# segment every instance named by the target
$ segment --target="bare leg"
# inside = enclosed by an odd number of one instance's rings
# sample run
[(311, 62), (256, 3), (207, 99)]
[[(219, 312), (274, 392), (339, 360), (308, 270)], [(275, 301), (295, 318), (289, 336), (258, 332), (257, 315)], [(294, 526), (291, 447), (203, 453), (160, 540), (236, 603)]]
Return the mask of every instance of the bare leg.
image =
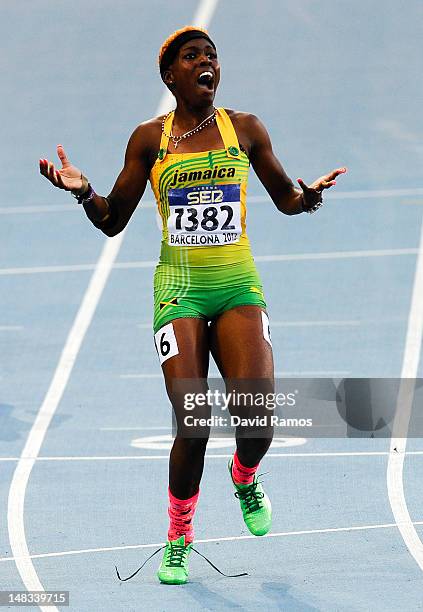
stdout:
[[(223, 313), (210, 327), (210, 335), (211, 351), (221, 373), (226, 380), (235, 379), (228, 392), (235, 386), (235, 391), (243, 390), (247, 387), (253, 388), (255, 393), (265, 394), (274, 392), (274, 372), (272, 348), (264, 337), (261, 310), (258, 306), (239, 306)], [(261, 430), (257, 430), (257, 437), (251, 437), (239, 426), (236, 433), (237, 453), (242, 464), (247, 467), (252, 467), (258, 464), (267, 451), (271, 443), (273, 435), (273, 427), (267, 426)], [(231, 414), (242, 414), (248, 407), (232, 406)], [(270, 416), (271, 412), (264, 408), (263, 414)]]
[[(206, 437), (188, 437), (180, 435), (183, 425), (183, 420), (187, 413), (184, 406), (183, 390), (190, 393), (190, 383), (184, 384), (175, 389), (175, 384), (182, 379), (193, 379), (192, 387), (197, 392), (206, 393), (207, 389), (206, 381), (209, 361), (208, 330), (207, 324), (204, 320), (195, 318), (183, 318), (172, 321), (178, 346), (179, 353), (163, 363), (163, 371), (168, 395), (172, 404), (178, 426), (178, 433), (174, 441), (169, 460), (169, 487), (172, 494), (181, 500), (190, 498), (197, 493), (203, 470), (208, 433), (202, 432)], [(189, 413), (194, 416), (205, 417), (209, 416), (209, 407), (197, 407)], [(205, 381), (199, 383), (199, 379)]]

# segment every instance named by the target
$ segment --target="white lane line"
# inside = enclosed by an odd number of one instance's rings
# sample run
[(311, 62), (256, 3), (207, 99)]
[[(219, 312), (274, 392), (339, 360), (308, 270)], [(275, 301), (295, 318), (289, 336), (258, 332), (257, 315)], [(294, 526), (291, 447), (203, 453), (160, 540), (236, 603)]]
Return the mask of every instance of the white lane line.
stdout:
[[(306, 261), (342, 259), (377, 257), (390, 257), (414, 255), (418, 254), (418, 248), (400, 248), (396, 249), (365, 250), (347, 251), (342, 251), (307, 253), (262, 255), (258, 255), (254, 257), (255, 261), (260, 262), (301, 261)], [(0, 276), (19, 275), (47, 273), (58, 273), (88, 271), (95, 269), (95, 264), (91, 263), (89, 264), (79, 264), (27, 267), (0, 268)], [(153, 268), (157, 265), (157, 261), (142, 261), (124, 262), (118, 262), (113, 265), (113, 269), (130, 269)]]
[(4, 268), (0, 269), (0, 276), (8, 276), (33, 274), (48, 273), (78, 272), (83, 271), (93, 271), (96, 267), (95, 262), (90, 264), (59, 265), (47, 266), (24, 267), (8, 268)]
[(422, 222), (420, 239), (413, 286), (401, 375), (401, 382), (397, 400), (396, 412), (393, 425), (387, 472), (387, 485), (390, 504), (398, 528), (409, 551), (423, 572), (423, 544), (418, 535), (410, 516), (404, 494), (403, 471), (409, 424), (413, 405), (414, 393), (420, 358), (420, 354), (423, 335), (423, 222)]
[[(50, 424), (64, 391), (80, 348), (112, 268), (112, 264), (118, 253), (124, 234), (123, 232), (119, 236), (105, 241), (101, 254), (65, 344), (48, 390), (31, 429), (13, 475), (8, 498), (8, 511), (7, 515), (9, 538), (13, 554), (16, 558), (17, 569), (27, 590), (44, 590), (33, 565), (31, 561), (25, 535), (24, 514), (24, 506), (26, 489), (31, 472)], [(46, 612), (51, 612), (51, 608), (39, 607)]]
[(0, 207), (0, 215), (21, 214), (48, 213), (53, 212), (59, 212), (80, 211), (79, 207), (75, 205), (64, 204), (62, 205), (38, 205), (20, 206)]
[(168, 426), (140, 426), (136, 427), (105, 427), (99, 428), (99, 431), (132, 431), (149, 430), (153, 431), (158, 430), (162, 430), (171, 431), (172, 427)]
[[(81, 208), (77, 205), (61, 204), (63, 205), (36, 205), (20, 206), (0, 207), (0, 215), (27, 214), (74, 212), (81, 213)], [(138, 209), (149, 208), (156, 208), (156, 202), (147, 200), (141, 202)]]
[[(386, 524), (379, 524), (355, 526), (302, 530), (269, 533), (261, 538), (275, 538), (325, 534), (352, 532), (357, 532), (373, 530), (387, 529), (396, 527), (396, 523), (390, 523)], [(103, 552), (110, 552), (128, 550), (158, 548), (164, 545), (164, 541), (159, 543), (120, 546), (93, 548), (55, 552), (35, 554), (30, 557), (36, 559), (52, 557), (63, 557), (67, 556)], [(257, 540), (257, 537), (253, 535), (245, 535), (243, 536), (231, 536), (216, 538), (200, 539), (196, 539), (196, 544), (239, 541), (244, 540)], [(16, 561), (16, 558), (10, 557), (0, 557), (0, 562)], [(423, 521), (416, 521), (413, 525), (423, 525)]]
[[(355, 320), (317, 320), (279, 321), (271, 320), (271, 327), (322, 327), (320, 326), (327, 327), (335, 326), (333, 327), (346, 326), (353, 326), (353, 327), (362, 325), (363, 321)], [(141, 329), (152, 329), (152, 322), (147, 322), (143, 323), (138, 323), (136, 326)]]
[[(271, 320), (271, 327), (344, 327), (357, 327), (365, 325), (386, 324), (404, 323), (406, 316), (389, 316), (391, 317), (365, 318), (357, 320), (291, 320), (293, 321), (285, 320), (286, 321)], [(152, 321), (137, 323), (136, 328), (152, 330), (153, 325)]]
[[(378, 190), (366, 190), (344, 191), (335, 191), (326, 192), (325, 198), (334, 200), (349, 199), (374, 199), (396, 197), (403, 197), (423, 196), (423, 188), (411, 188), (409, 189), (400, 189)], [(270, 201), (269, 195), (258, 195), (256, 196), (250, 196), (248, 201), (255, 202), (261, 202)]]
[(354, 327), (359, 326), (363, 323), (358, 320), (309, 320), (287, 321), (277, 321), (271, 320), (270, 323), (271, 328), (276, 327), (331, 327), (350, 326)]
[(335, 378), (347, 376), (350, 374), (350, 371), (345, 370), (339, 371), (326, 370), (322, 371), (277, 371), (274, 373), (275, 377), (303, 378), (306, 377), (306, 378), (331, 377)]
[[(274, 373), (276, 377), (302, 378), (307, 377), (307, 378), (316, 377), (332, 377), (334, 378), (348, 376), (351, 372), (346, 370), (338, 371), (326, 371), (277, 371)], [(133, 379), (161, 379), (164, 375), (161, 373), (121, 373), (118, 378), (130, 380)], [(219, 372), (209, 372), (209, 378), (220, 377)]]
[[(423, 188), (414, 188), (410, 189), (372, 190), (338, 191), (328, 192), (325, 197), (331, 199), (365, 199), (398, 197), (405, 198), (417, 196), (423, 196)], [(78, 212), (81, 210), (75, 205), (62, 204), (64, 205), (40, 205), (10, 206), (0, 207), (0, 215), (41, 213), (68, 212)], [(270, 197), (267, 195), (252, 195), (248, 197), (248, 201), (252, 203), (270, 202)], [(141, 203), (140, 208), (156, 208), (156, 202), (147, 200)]]
[[(0, 269), (0, 276), (21, 275), (47, 273), (57, 273), (89, 271), (96, 269), (96, 263), (90, 263), (88, 264), (73, 264), (63, 265), (41, 266), (29, 267), (7, 268)], [(130, 262), (116, 263), (111, 267), (114, 269), (149, 268), (153, 268), (157, 265), (157, 261), (139, 261), (137, 262)]]
[(129, 373), (127, 374), (121, 374), (120, 373), (119, 378), (124, 379), (146, 379), (161, 378), (164, 376), (160, 373)]
[[(48, 428), (62, 396), (80, 348), (122, 243), (125, 233), (124, 231), (116, 237), (106, 240), (73, 325), (68, 336), (48, 391), (31, 429), (12, 478), (8, 499), (8, 530), (12, 553), (16, 558), (17, 569), (27, 590), (42, 591), (43, 587), (32, 563), (26, 541), (24, 519), (24, 503), (27, 484), (32, 470)], [(207, 26), (219, 0), (201, 0), (194, 18), (193, 24)], [(157, 114), (161, 114), (169, 108), (172, 97), (168, 89), (159, 102)], [(58, 608), (40, 606), (41, 612), (54, 612)]]
[[(365, 318), (358, 320), (291, 320), (293, 321), (285, 320), (286, 321), (271, 320), (271, 327), (293, 328), (310, 327), (356, 327), (368, 325), (383, 324), (390, 324), (403, 323), (406, 317), (399, 316), (393, 317), (380, 317), (376, 319), (372, 318)], [(142, 329), (152, 330), (153, 326), (153, 321), (135, 324), (137, 328)]]
[(199, 4), (196, 11), (191, 24), (207, 28), (211, 21), (219, 3), (219, 0), (202, 0)]
[(363, 250), (345, 251), (319, 252), (314, 253), (292, 254), (270, 255), (254, 256), (255, 261), (262, 262), (292, 261), (321, 260), (344, 259), (356, 258), (379, 257), (414, 255), (418, 253), (418, 249), (414, 248), (400, 248), (396, 249)]
[[(146, 461), (165, 460), (169, 460), (169, 454), (163, 455), (134, 455), (102, 456), (45, 456), (29, 457), (25, 460), (31, 460), (39, 462), (45, 461), (50, 462), (105, 461), (136, 461), (141, 460)], [(363, 457), (390, 456), (390, 451), (336, 451), (332, 452), (328, 452), (278, 453), (267, 453), (265, 458), (280, 458), (284, 459), (297, 458), (324, 458), (347, 457)], [(206, 453), (206, 459), (227, 459), (233, 456), (233, 454), (222, 454)], [(0, 462), (12, 462), (19, 461), (20, 457), (0, 457)], [(404, 454), (411, 456), (423, 456), (423, 451), (408, 451)]]
[(155, 267), (157, 264), (157, 260), (151, 261), (146, 261), (124, 262), (120, 262), (114, 265), (116, 266), (113, 266), (117, 269), (127, 269), (136, 268), (134, 269), (143, 268), (148, 268)]
[(379, 198), (402, 197), (410, 197), (423, 195), (423, 188), (408, 188), (402, 189), (375, 190), (359, 190), (351, 192), (343, 191), (328, 193), (327, 196), (331, 199), (356, 199)]

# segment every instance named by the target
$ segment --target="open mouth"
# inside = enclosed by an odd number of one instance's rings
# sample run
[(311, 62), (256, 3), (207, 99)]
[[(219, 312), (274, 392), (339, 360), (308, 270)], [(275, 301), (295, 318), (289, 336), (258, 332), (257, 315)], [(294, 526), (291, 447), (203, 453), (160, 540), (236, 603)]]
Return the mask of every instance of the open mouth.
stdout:
[(199, 76), (197, 80), (197, 83), (200, 87), (205, 88), (209, 90), (213, 90), (214, 80), (214, 76), (212, 72), (210, 71), (203, 71)]

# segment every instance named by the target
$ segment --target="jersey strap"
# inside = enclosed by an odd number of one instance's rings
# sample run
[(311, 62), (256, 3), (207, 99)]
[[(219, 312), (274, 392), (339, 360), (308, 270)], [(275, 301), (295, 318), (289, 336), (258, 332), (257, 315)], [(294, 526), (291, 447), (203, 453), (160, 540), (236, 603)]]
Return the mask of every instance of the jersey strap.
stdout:
[(234, 127), (231, 120), (226, 112), (223, 108), (217, 108), (216, 119), (217, 125), (221, 135), (226, 151), (228, 157), (235, 158), (239, 158), (240, 154), (240, 147)]

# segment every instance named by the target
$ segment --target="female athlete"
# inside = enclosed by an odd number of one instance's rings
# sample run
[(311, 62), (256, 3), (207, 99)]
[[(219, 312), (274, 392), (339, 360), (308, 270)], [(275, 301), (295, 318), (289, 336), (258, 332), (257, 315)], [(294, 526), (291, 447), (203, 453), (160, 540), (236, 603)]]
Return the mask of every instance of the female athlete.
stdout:
[[(70, 163), (61, 144), (56, 149), (63, 168), (59, 170), (46, 159), (40, 160), (40, 171), (54, 186), (72, 192), (83, 206), (90, 221), (107, 236), (114, 236), (125, 228), (141, 198), (149, 180), (155, 195), (163, 229), (160, 259), (154, 277), (154, 336), (169, 398), (172, 404), (178, 427), (169, 462), (169, 525), (168, 538), (158, 576), (161, 583), (176, 584), (187, 582), (188, 558), (193, 542), (193, 519), (198, 499), (209, 427), (187, 428), (184, 400), (187, 392), (206, 393), (209, 358), (211, 353), (231, 391), (244, 390), (250, 380), (255, 392), (266, 393), (273, 390), (273, 361), (266, 308), (261, 282), (252, 257), (246, 230), (246, 194), (250, 163), (279, 211), (291, 215), (317, 210), (322, 202), (322, 191), (336, 184), (335, 178), (347, 169), (339, 168), (307, 185), (298, 178), (301, 189), (295, 188), (274, 154), (267, 131), (257, 117), (248, 113), (214, 107), (213, 103), (220, 78), (220, 69), (215, 45), (206, 30), (189, 26), (173, 33), (160, 48), (159, 60), (160, 76), (176, 99), (176, 110), (163, 117), (157, 117), (139, 125), (130, 138), (126, 152), (124, 166), (107, 198), (96, 194), (80, 170)], [(258, 465), (272, 442), (272, 426), (266, 425), (249, 432), (240, 426), (236, 430), (236, 451), (229, 464), (230, 474), (246, 525), (252, 534), (264, 535), (271, 527), (271, 505), (256, 474)], [(211, 407), (195, 398), (194, 410), (190, 410), (190, 418), (210, 416)], [(230, 413), (240, 415), (253, 407), (232, 404)]]

